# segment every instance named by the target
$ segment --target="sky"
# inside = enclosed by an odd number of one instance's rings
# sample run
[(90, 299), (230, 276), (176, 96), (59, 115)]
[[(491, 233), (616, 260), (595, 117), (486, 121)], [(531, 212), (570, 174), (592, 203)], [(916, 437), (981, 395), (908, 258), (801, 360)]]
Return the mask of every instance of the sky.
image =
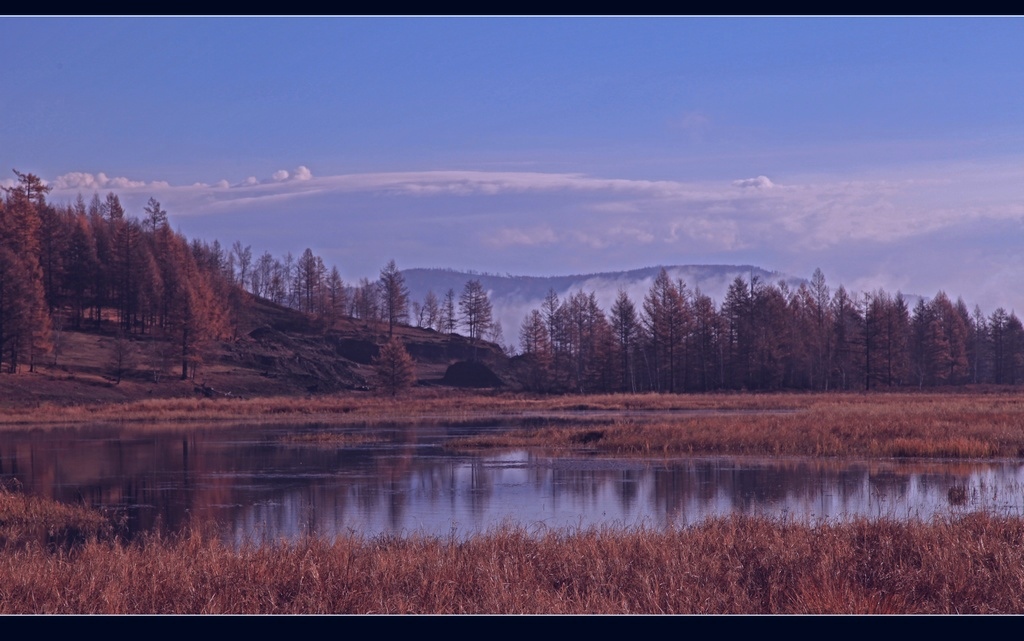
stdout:
[(1024, 314), (1024, 35), (1024, 18), (44, 18), (0, 17), (0, 167), (37, 174), (53, 187), (49, 200), (62, 203), (114, 191), (136, 216), (151, 196), (161, 202), (173, 226), (188, 237), (241, 243), (277, 256), (310, 248), (350, 281), (375, 277), (390, 258), (401, 268), (437, 267), (522, 275), (557, 275), (624, 270), (660, 264), (749, 264), (807, 278), (820, 267), (832, 286), (933, 296), (940, 289), (990, 314), (998, 305)]

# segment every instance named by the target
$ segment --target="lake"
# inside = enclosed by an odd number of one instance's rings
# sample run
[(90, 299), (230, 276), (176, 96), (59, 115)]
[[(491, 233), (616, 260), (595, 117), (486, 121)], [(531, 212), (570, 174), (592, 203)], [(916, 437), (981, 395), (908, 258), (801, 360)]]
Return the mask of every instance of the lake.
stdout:
[(866, 517), (919, 518), (984, 508), (1018, 516), (1024, 511), (1024, 464), (1017, 461), (974, 462), (783, 459), (729, 457), (612, 458), (585, 452), (570, 456), (523, 450), (471, 452), (445, 448), (448, 440), (500, 427), (410, 427), (379, 429), (309, 425), (231, 427), (218, 425), (165, 428), (92, 426), (0, 432), (0, 481), (19, 484), (25, 491), (63, 501), (112, 510), (126, 516), (128, 536), (151, 531), (171, 533), (193, 524), (215, 522), (225, 540), (241, 542), (356, 533), (368, 536), (422, 534), (464, 537), (507, 523), (531, 529), (641, 526), (657, 528), (690, 524), (712, 517), (739, 513), (817, 521)]

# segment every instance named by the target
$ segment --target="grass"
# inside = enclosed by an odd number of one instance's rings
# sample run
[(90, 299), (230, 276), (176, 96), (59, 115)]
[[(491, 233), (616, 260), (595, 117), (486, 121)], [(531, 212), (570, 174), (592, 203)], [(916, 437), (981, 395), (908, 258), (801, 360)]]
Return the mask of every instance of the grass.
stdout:
[(523, 416), (577, 415), (583, 412), (668, 411), (717, 408), (752, 409), (790, 407), (799, 396), (695, 395), (613, 395), (541, 397), (510, 394), (485, 394), (447, 390), (420, 390), (396, 399), (360, 393), (349, 393), (301, 398), (285, 396), (248, 399), (214, 398), (184, 398), (156, 399), (119, 403), (91, 403), (75, 405), (42, 402), (31, 407), (17, 406), (0, 408), (0, 426), (20, 427), (27, 425), (63, 424), (89, 422), (119, 422), (128, 423), (237, 421), (241, 418), (277, 422), (329, 419), (342, 424), (407, 424), (419, 422), (443, 422), (517, 418)]
[[(1024, 519), (981, 512), (922, 521), (870, 520), (819, 524), (740, 516), (716, 519), (681, 529), (534, 531), (505, 526), (467, 540), (422, 536), (366, 538), (355, 536), (231, 547), (199, 529), (171, 538), (152, 535), (126, 543), (115, 537), (116, 524), (89, 510), (0, 490), (0, 613), (1024, 613)], [(462, 440), (458, 447), (551, 447), (623, 454), (714, 453), (773, 455), (975, 458), (1024, 456), (1024, 398), (1012, 393), (958, 394), (613, 396), (540, 398), (508, 396), (422, 394), (392, 402), (359, 396), (252, 400), (155, 400), (116, 406), (40, 407), (37, 412), (7, 411), (0, 418), (7, 426), (113, 421), (143, 425), (220, 421), (321, 421), (333, 425), (399, 425), (492, 421), (532, 424), (492, 437)], [(967, 500), (953, 487), (950, 503)]]
[(298, 542), (230, 547), (199, 530), (174, 538), (151, 536), (127, 544), (94, 536), (72, 547), (48, 547), (33, 540), (6, 541), (0, 551), (0, 613), (715, 613), (1024, 613), (1024, 520), (986, 513), (921, 522), (869, 521), (815, 525), (753, 517), (720, 518), (682, 529), (659, 531), (644, 529), (528, 532), (518, 527), (503, 527), (465, 541), (442, 537), (304, 539)]
[[(1024, 398), (1016, 394), (905, 394), (833, 395), (782, 395), (770, 397), (751, 396), (743, 400), (755, 406), (759, 400), (765, 412), (749, 412), (732, 397), (700, 397), (701, 406), (692, 409), (706, 410), (707, 401), (721, 398), (718, 412), (697, 412), (653, 413), (648, 416), (627, 415), (609, 418), (599, 426), (592, 420), (585, 425), (551, 424), (511, 430), (504, 433), (469, 437), (453, 442), (451, 446), (463, 448), (543, 447), (561, 449), (585, 449), (619, 455), (656, 455), (727, 454), (769, 456), (858, 457), (877, 458), (908, 457), (976, 459), (981, 458), (1018, 458), (1024, 456)], [(775, 411), (788, 407), (794, 411)]]
[(0, 410), (0, 429), (21, 429), (27, 426), (109, 423), (135, 425), (142, 429), (201, 423), (322, 423), (335, 426), (508, 425), (506, 432), (459, 440), (452, 446), (467, 448), (544, 447), (562, 449), (584, 449), (618, 455), (679, 455), (696, 454), (960, 458), (1024, 458), (1024, 396), (1013, 392), (985, 393), (773, 394), (615, 395), (544, 397), (423, 390), (396, 400), (359, 394), (345, 394), (299, 399), (292, 397), (249, 399), (155, 399), (129, 403), (70, 406), (41, 404), (38, 408)]
[(41, 544), (49, 548), (72, 545), (89, 540), (112, 539), (116, 526), (110, 519), (98, 512), (84, 507), (67, 505), (40, 497), (26, 495), (0, 485), (0, 544), (5, 550), (37, 544)]

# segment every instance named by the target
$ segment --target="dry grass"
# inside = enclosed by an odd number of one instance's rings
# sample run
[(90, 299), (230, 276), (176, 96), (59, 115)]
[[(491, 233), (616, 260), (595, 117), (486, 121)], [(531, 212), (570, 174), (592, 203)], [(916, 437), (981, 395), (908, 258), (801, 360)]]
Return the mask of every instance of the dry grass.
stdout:
[[(735, 397), (696, 397), (703, 401), (724, 399), (719, 412), (695, 412), (653, 413), (648, 416), (629, 415), (605, 421), (604, 425), (556, 425), (518, 429), (502, 434), (465, 438), (451, 444), (456, 447), (541, 447), (574, 449), (585, 448), (615, 454), (726, 454), (816, 456), (967, 458), (1024, 457), (1024, 398), (1016, 394), (881, 394), (877, 395), (781, 395), (772, 397), (754, 396), (743, 399), (752, 402), (767, 401), (763, 412), (736, 412), (750, 407), (735, 407)], [(792, 412), (773, 411), (789, 406)]]
[(127, 545), (93, 539), (74, 548), (53, 551), (38, 545), (7, 546), (0, 553), (0, 613), (1024, 613), (1024, 520), (978, 514), (929, 522), (861, 521), (816, 526), (746, 517), (719, 519), (681, 530), (596, 530), (532, 533), (510, 526), (464, 541), (440, 537), (307, 539), (293, 544), (267, 544), (233, 549), (198, 531), (177, 539), (153, 537)]
[(1024, 457), (1024, 396), (1014, 393), (791, 394), (613, 395), (546, 397), (425, 391), (395, 400), (354, 394), (299, 399), (286, 397), (257, 399), (162, 399), (120, 404), (73, 406), (42, 405), (32, 410), (14, 409), (0, 412), (0, 428), (48, 425), (115, 423), (136, 425), (141, 429), (202, 423), (322, 423), (336, 426), (495, 425), (530, 426), (501, 434), (460, 440), (457, 447), (512, 447), (587, 448), (615, 454), (740, 454), (761, 455), (958, 458)]
[(84, 507), (68, 505), (38, 497), (23, 494), (0, 485), (0, 546), (7, 549), (41, 543), (49, 548), (71, 545), (89, 540), (112, 539), (115, 525), (104, 515)]
[(810, 397), (793, 395), (750, 395), (734, 394), (712, 395), (612, 395), (537, 397), (509, 394), (485, 394), (447, 390), (419, 390), (397, 399), (354, 393), (299, 398), (293, 397), (272, 397), (249, 399), (215, 398), (185, 398), (157, 399), (120, 403), (72, 404), (40, 403), (33, 407), (0, 407), (0, 426), (13, 426), (103, 422), (149, 423), (231, 421), (242, 419), (278, 422), (308, 422), (314, 420), (329, 420), (341, 424), (407, 424), (421, 422), (455, 422), (544, 416), (569, 417), (585, 412), (660, 411), (728, 408), (735, 409), (772, 409), (804, 406)]

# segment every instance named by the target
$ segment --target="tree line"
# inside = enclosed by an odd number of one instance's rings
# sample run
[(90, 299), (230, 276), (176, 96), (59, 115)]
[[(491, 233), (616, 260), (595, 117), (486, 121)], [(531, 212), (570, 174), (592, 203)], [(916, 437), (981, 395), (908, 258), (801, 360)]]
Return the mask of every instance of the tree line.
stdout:
[(797, 389), (816, 390), (866, 390), (879, 388), (928, 387), (985, 383), (1015, 385), (1024, 381), (1024, 328), (1016, 315), (1001, 308), (986, 316), (977, 305), (971, 311), (961, 298), (954, 302), (941, 290), (930, 300), (919, 299), (912, 309), (903, 295), (877, 290), (856, 297), (841, 286), (832, 292), (821, 270), (793, 291), (786, 283), (765, 283), (755, 276), (733, 280), (720, 307), (701, 291), (674, 280), (662, 269), (639, 306), (622, 290), (607, 315), (598, 304), (595, 294), (579, 291), (562, 300), (551, 290), (540, 307), (526, 315), (519, 332), (527, 386), (537, 391), (564, 392), (759, 390)]
[(180, 363), (182, 379), (190, 375), (199, 363), (205, 342), (232, 334), (238, 305), (238, 292), (224, 270), (223, 255), (216, 243), (212, 246), (195, 239), (191, 243), (168, 227), (167, 213), (155, 199), (148, 200), (142, 219), (127, 215), (116, 194), (111, 192), (103, 201), (96, 194), (88, 205), (80, 195), (74, 203), (54, 206), (45, 199), (50, 189), (37, 176), (16, 172), (17, 184), (6, 189), (0, 205), (0, 370), (12, 374), (25, 365), (32, 372), (45, 354), (59, 354), (61, 330), (114, 325), (118, 341), (131, 334), (158, 336), (165, 347), (153, 359), (168, 368), (174, 362)]
[[(451, 335), (463, 327), (474, 342), (492, 333), (491, 306), (478, 280), (469, 282), (460, 297), (450, 290), (442, 300), (430, 293), (423, 304), (411, 303), (404, 280), (393, 259), (382, 269), (378, 280), (361, 279), (357, 286), (347, 287), (336, 267), (329, 268), (308, 248), (295, 260), (290, 253), (281, 260), (266, 252), (254, 260), (251, 248), (237, 241), (227, 250), (217, 241), (189, 240), (169, 227), (166, 210), (152, 197), (139, 217), (128, 214), (115, 193), (95, 194), (88, 204), (80, 194), (73, 203), (57, 204), (47, 201), (50, 188), (37, 176), (14, 171), (18, 181), (0, 197), (0, 372), (15, 373), (24, 367), (32, 372), (46, 355), (57, 361), (62, 330), (114, 329), (116, 355), (126, 352), (123, 341), (131, 337), (153, 337), (152, 370), (155, 376), (179, 363), (182, 378), (194, 377), (206, 345), (213, 340), (233, 337), (248, 312), (246, 293), (302, 312), (320, 321), (325, 330), (342, 317), (361, 319), (392, 334), (397, 325), (411, 323)], [(118, 379), (126, 364), (119, 360), (112, 366)]]
[[(1024, 382), (1024, 328), (1014, 313), (1001, 308), (987, 315), (940, 291), (930, 300), (918, 300), (912, 309), (903, 295), (879, 290), (855, 296), (840, 285), (833, 293), (820, 270), (797, 288), (737, 277), (721, 305), (662, 270), (639, 305), (622, 290), (606, 314), (593, 294), (580, 291), (561, 299), (554, 291), (525, 318), (519, 330), (521, 371), (526, 387), (543, 392), (762, 390), (786, 389), (839, 390), (958, 385), (984, 383), (1014, 385)], [(62, 205), (47, 202), (48, 188), (37, 176), (15, 172), (18, 181), (0, 198), (0, 372), (32, 371), (46, 354), (57, 360), (62, 329), (115, 327), (118, 340), (132, 335), (157, 337), (154, 372), (178, 364), (183, 378), (193, 375), (208, 341), (234, 336), (245, 313), (246, 292), (320, 319), (325, 330), (342, 317), (362, 320), (394, 337), (395, 326), (410, 324), (450, 335), (462, 330), (473, 342), (502, 342), (502, 332), (480, 280), (470, 279), (461, 292), (428, 293), (423, 301), (413, 301), (393, 259), (373, 281), (365, 277), (351, 287), (308, 248), (295, 260), (290, 253), (279, 259), (266, 252), (254, 259), (251, 248), (237, 242), (229, 249), (172, 232), (160, 203), (150, 198), (141, 217), (128, 216), (115, 193)]]

